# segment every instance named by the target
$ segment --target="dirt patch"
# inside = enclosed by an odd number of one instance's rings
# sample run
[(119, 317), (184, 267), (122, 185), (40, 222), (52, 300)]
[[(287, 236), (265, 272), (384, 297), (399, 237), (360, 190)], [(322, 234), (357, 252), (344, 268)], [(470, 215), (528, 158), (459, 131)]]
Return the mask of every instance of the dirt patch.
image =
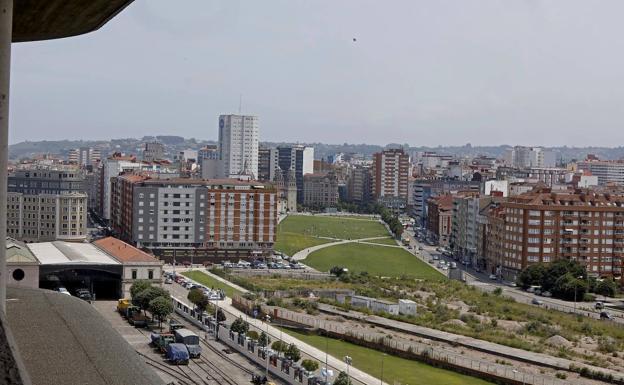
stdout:
[(560, 348), (570, 348), (573, 344), (565, 338), (559, 335), (555, 335), (545, 340), (545, 343), (552, 346)]

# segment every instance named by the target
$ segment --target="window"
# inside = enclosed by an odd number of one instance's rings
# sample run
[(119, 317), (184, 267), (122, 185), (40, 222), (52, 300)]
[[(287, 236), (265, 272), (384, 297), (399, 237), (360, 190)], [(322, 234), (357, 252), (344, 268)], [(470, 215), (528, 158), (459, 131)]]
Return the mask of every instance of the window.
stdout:
[(137, 279), (137, 270), (135, 269), (133, 269), (131, 273), (132, 275), (132, 279), (135, 280)]
[(148, 269), (148, 279), (150, 279), (150, 280), (154, 278), (154, 272), (151, 268), (149, 271)]

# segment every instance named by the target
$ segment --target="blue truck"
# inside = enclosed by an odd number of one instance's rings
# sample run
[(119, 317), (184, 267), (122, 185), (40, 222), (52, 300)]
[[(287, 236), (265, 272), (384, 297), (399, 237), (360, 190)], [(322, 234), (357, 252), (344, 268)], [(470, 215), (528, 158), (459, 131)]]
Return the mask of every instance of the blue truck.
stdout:
[(170, 343), (167, 347), (166, 353), (166, 357), (172, 364), (179, 365), (188, 365), (189, 361), (189, 353), (185, 345), (180, 343)]

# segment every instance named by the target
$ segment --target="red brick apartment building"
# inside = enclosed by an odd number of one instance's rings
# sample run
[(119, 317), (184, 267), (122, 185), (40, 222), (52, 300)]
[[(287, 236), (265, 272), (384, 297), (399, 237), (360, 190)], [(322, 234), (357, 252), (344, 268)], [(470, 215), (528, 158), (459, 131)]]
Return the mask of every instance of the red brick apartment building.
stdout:
[(186, 261), (199, 257), (196, 262), (202, 261), (202, 257), (232, 258), (251, 257), (271, 252), (275, 241), (277, 220), (277, 193), (272, 185), (266, 185), (253, 181), (241, 181), (234, 179), (204, 180), (188, 179), (152, 179), (147, 175), (128, 174), (112, 178), (111, 191), (111, 220), (112, 228), (120, 238), (141, 248), (147, 249), (167, 260), (176, 256)]
[(517, 273), (532, 263), (553, 261), (564, 258), (578, 261), (587, 268), (589, 274), (598, 277), (613, 277), (620, 280), (622, 273), (622, 259), (624, 255), (624, 196), (593, 192), (588, 190), (578, 190), (571, 192), (553, 192), (549, 189), (543, 188), (538, 190), (511, 197), (489, 212), (488, 216), (486, 249), (487, 249), (488, 269), (492, 271), (496, 270), (507, 279), (514, 280)]

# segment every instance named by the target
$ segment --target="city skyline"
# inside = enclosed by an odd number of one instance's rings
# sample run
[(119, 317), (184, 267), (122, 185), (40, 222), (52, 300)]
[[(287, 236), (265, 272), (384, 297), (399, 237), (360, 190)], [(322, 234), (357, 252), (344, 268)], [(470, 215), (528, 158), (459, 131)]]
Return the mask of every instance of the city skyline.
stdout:
[[(373, 2), (315, 2), (314, 6), (289, 2), (273, 4), (192, 2), (183, 10), (170, 9), (164, 1), (136, 2), (104, 27), (108, 33), (42, 43), (14, 44), (12, 89), (11, 144), (29, 139), (101, 139), (102, 132), (110, 136), (140, 136), (157, 133), (180, 133), (187, 137), (216, 140), (216, 116), (237, 111), (242, 94), (242, 113), (259, 116), (263, 131), (260, 141), (318, 142), (335, 143), (351, 142), (354, 135), (370, 145), (392, 142), (426, 145), (477, 143), (486, 145), (509, 144), (538, 145), (607, 145), (624, 141), (624, 132), (618, 128), (624, 122), (618, 108), (624, 96), (616, 87), (622, 60), (611, 37), (619, 35), (621, 28), (616, 18), (624, 5), (614, 1), (602, 2), (600, 7), (591, 7), (580, 1), (515, 1), (502, 5), (483, 2), (465, 5), (448, 2), (398, 2), (383, 5)], [(586, 134), (601, 129), (600, 137)]]

